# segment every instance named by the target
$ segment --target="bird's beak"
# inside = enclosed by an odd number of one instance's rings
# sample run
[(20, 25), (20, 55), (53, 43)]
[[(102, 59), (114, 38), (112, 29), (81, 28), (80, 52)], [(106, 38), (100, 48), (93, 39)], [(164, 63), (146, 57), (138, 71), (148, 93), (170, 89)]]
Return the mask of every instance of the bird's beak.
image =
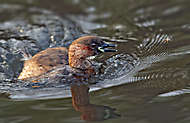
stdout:
[(112, 48), (114, 48), (118, 45), (104, 42), (104, 44), (103, 44), (99, 47), (98, 48), (99, 51), (104, 52), (116, 52), (118, 50), (114, 49)]

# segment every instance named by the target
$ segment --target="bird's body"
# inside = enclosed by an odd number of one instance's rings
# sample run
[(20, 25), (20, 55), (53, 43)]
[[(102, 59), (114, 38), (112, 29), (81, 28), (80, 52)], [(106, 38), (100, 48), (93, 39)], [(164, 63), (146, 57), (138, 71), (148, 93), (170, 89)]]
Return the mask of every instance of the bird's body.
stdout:
[[(23, 80), (41, 76), (55, 69), (56, 68), (67, 68), (69, 67), (76, 70), (59, 70), (62, 72), (66, 71), (67, 72), (72, 71), (76, 71), (75, 72), (79, 70), (89, 75), (94, 74), (94, 70), (93, 66), (88, 58), (88, 57), (96, 55), (102, 52), (103, 49), (109, 47), (114, 47), (113, 45), (104, 43), (103, 40), (98, 37), (94, 36), (85, 36), (75, 40), (70, 46), (68, 51), (67, 48), (63, 47), (49, 48), (40, 52), (35, 55), (30, 59), (25, 61), (24, 64), (22, 71), (19, 76), (18, 79)], [(116, 50), (105, 49), (105, 51), (107, 51), (112, 52)]]
[(27, 79), (32, 77), (36, 77), (41, 75), (51, 70), (56, 67), (66, 65), (68, 64), (68, 52), (67, 48), (63, 47), (59, 47), (55, 48), (49, 48), (40, 52), (35, 55), (30, 59), (25, 61), (23, 69), (18, 78), (19, 79), (23, 79), (21, 80)]

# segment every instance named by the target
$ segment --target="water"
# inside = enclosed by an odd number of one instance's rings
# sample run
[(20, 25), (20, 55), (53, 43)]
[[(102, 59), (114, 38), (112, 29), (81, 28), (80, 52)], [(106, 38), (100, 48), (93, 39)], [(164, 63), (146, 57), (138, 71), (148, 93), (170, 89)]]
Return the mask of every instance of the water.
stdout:
[[(0, 5), (0, 78), (1, 81), (0, 86), (1, 95), (0, 100), (0, 122), (4, 123), (11, 122), (70, 122), (85, 122), (85, 120), (97, 120), (104, 123), (109, 122), (158, 123), (188, 123), (190, 120), (189, 92), (190, 94), (189, 61), (190, 48), (189, 37), (190, 25), (189, 21), (190, 17), (188, 13), (190, 2), (187, 0), (178, 1), (174, 0), (167, 1), (163, 0), (157, 0), (151, 1), (145, 0), (141, 1), (133, 0), (119, 0), (115, 1), (103, 0), (92, 1), (88, 0), (67, 0), (63, 1), (59, 0), (55, 2), (48, 0), (42, 0), (38, 1), (32, 0), (23, 1), (1, 0)], [(103, 73), (93, 78), (93, 82), (90, 86), (90, 97), (88, 97), (88, 91), (83, 92), (87, 87), (82, 85), (76, 87), (71, 87), (69, 85), (46, 83), (40, 83), (41, 88), (33, 88), (33, 84), (27, 82), (23, 83), (16, 80), (23, 66), (22, 53), (23, 49), (27, 49), (29, 53), (33, 55), (40, 51), (49, 47), (64, 46), (68, 47), (72, 41), (83, 35), (96, 35), (100, 36), (106, 40), (116, 43), (118, 52), (114, 53), (104, 54), (96, 58), (96, 62), (102, 65), (102, 69)], [(79, 91), (79, 93), (72, 92), (83, 101), (74, 100), (75, 104), (73, 108), (72, 104), (71, 93), (70, 89)], [(86, 105), (77, 107), (85, 100), (90, 100)], [(79, 87), (83, 86), (84, 90)]]

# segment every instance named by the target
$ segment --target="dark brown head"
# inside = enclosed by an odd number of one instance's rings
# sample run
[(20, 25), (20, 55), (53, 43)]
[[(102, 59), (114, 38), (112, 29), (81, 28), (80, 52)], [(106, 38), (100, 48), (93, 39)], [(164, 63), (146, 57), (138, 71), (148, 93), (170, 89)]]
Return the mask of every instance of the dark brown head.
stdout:
[(89, 60), (88, 58), (94, 56), (95, 56), (103, 52), (114, 52), (117, 50), (108, 48), (111, 47), (115, 47), (115, 45), (114, 44), (110, 44), (105, 42), (100, 38), (96, 36), (84, 36), (79, 38), (72, 43), (69, 48), (69, 64), (71, 67), (83, 69), (88, 69), (90, 67)]

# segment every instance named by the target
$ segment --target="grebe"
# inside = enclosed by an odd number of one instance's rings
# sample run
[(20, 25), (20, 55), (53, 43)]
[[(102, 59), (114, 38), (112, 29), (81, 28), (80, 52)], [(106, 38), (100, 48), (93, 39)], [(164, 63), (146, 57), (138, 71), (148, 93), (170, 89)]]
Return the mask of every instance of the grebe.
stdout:
[(25, 61), (24, 64), (22, 71), (19, 76), (18, 79), (23, 80), (29, 79), (31, 78), (40, 76), (58, 67), (69, 65), (72, 68), (81, 70), (85, 72), (85, 74), (86, 74), (90, 75), (94, 73), (94, 69), (91, 63), (89, 57), (97, 55), (103, 52), (114, 52), (117, 50), (108, 48), (111, 47), (115, 47), (115, 45), (104, 42), (100, 37), (94, 36), (83, 36), (73, 41), (68, 50), (64, 47), (48, 48), (47, 49), (40, 52), (35, 55), (30, 59)]

